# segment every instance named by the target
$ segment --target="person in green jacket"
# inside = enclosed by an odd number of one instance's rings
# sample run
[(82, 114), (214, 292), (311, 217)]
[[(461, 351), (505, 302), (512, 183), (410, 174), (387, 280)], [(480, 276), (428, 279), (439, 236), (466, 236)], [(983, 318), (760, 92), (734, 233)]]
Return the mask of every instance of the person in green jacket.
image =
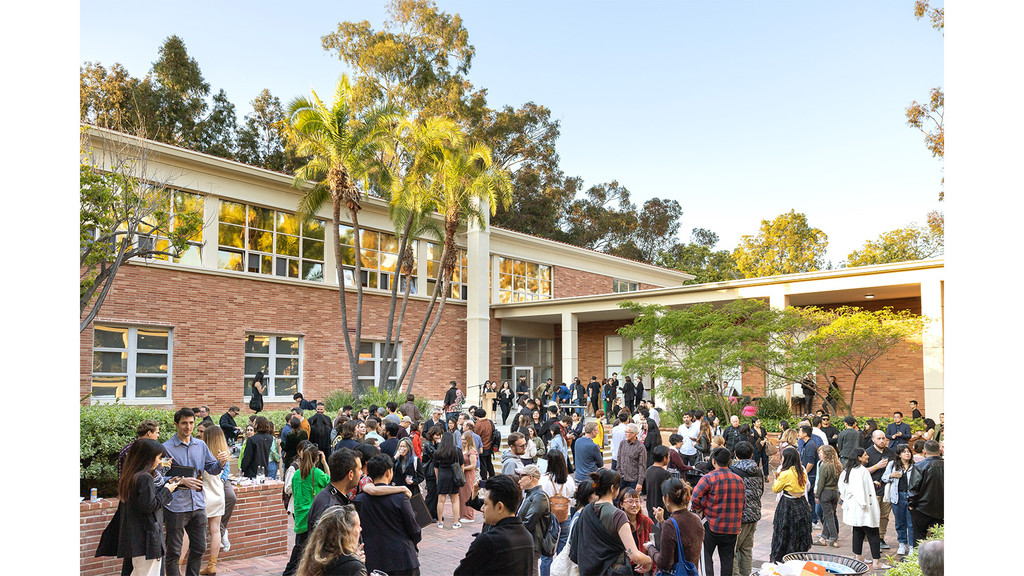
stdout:
[[(289, 560), (282, 575), (289, 576), (294, 574), (303, 555), (305, 544), (309, 534), (308, 519), (309, 510), (316, 495), (330, 483), (330, 474), (325, 455), (319, 449), (315, 444), (307, 443), (304, 448), (297, 456), (299, 460), (299, 468), (292, 476), (291, 480), (292, 490), (292, 501), (294, 509), (294, 521), (295, 543)], [(318, 460), (322, 465), (326, 472), (317, 467)]]

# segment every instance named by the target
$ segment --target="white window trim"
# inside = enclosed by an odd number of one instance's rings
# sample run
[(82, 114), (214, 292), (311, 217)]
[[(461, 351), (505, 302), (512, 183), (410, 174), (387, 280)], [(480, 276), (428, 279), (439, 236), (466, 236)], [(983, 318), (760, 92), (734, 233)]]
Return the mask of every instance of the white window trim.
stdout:
[[(244, 352), (244, 339), (243, 343), (243, 373), (246, 358), (250, 356), (268, 358), (264, 384), (269, 388), (271, 383), (275, 384), (274, 389), (276, 393), (276, 375), (271, 372), (276, 366), (276, 358), (290, 358), (294, 355), (276, 355), (277, 337), (297, 337), (299, 346), (298, 355), (298, 373), (296, 377), (296, 389), (298, 393), (303, 393), (304, 345), (304, 337), (299, 334), (289, 334), (248, 331), (244, 334), (246, 338), (250, 335), (263, 336), (270, 338), (267, 355)], [(294, 402), (292, 395), (268, 395), (263, 396), (265, 402)], [(243, 386), (243, 401), (247, 402), (251, 399), (251, 395), (245, 395)], [(244, 379), (251, 380), (254, 374), (243, 374)]]
[[(372, 377), (372, 384), (374, 389), (379, 389), (378, 383), (383, 365), (383, 359), (382, 355), (385, 342), (384, 340), (362, 340), (359, 344), (371, 344), (373, 352), (371, 359), (374, 365), (374, 373)], [(402, 367), (402, 342), (397, 342), (397, 353), (396, 357), (397, 361), (396, 370), (392, 375), (391, 379), (397, 380), (400, 375)], [(359, 383), (371, 381), (371, 377), (361, 377), (357, 379)]]
[[(126, 352), (127, 356), (125, 397), (119, 398), (112, 396), (100, 396), (93, 394), (90, 398), (93, 404), (109, 404), (120, 403), (130, 405), (173, 405), (172, 377), (173, 373), (173, 328), (166, 326), (155, 326), (100, 323), (100, 327), (123, 328), (128, 329), (128, 343), (126, 348), (96, 347), (93, 340), (92, 352)], [(139, 398), (135, 397), (136, 374), (137, 332), (139, 328), (154, 330), (166, 330), (168, 334), (168, 347), (166, 351), (168, 358), (166, 377), (167, 381), (166, 397), (157, 397)], [(92, 378), (96, 376), (97, 372), (90, 372), (90, 392), (92, 388)], [(160, 350), (147, 350), (142, 353), (160, 353)], [(98, 373), (102, 375), (114, 373)]]

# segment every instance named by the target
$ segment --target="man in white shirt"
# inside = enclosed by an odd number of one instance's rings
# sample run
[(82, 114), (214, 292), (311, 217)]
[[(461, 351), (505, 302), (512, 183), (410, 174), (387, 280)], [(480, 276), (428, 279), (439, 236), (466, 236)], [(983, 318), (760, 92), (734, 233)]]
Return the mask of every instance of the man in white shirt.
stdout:
[(611, 432), (611, 444), (612, 470), (617, 470), (617, 457), (619, 444), (625, 439), (626, 426), (629, 421), (628, 415), (624, 412), (620, 412), (617, 418), (616, 423)]
[(828, 438), (826, 434), (821, 428), (823, 424), (822, 418), (819, 416), (815, 416), (812, 421), (813, 423), (812, 431), (813, 435), (817, 437), (822, 441), (821, 446), (829, 446)]
[(646, 405), (649, 411), (650, 418), (654, 420), (657, 426), (660, 427), (660, 411), (655, 408), (653, 401), (649, 400), (645, 400)]
[(697, 452), (694, 443), (698, 437), (700, 429), (699, 422), (694, 422), (692, 414), (688, 412), (683, 414), (683, 422), (679, 427), (678, 432), (683, 438), (683, 443), (680, 451), (684, 464), (691, 467), (696, 457)]

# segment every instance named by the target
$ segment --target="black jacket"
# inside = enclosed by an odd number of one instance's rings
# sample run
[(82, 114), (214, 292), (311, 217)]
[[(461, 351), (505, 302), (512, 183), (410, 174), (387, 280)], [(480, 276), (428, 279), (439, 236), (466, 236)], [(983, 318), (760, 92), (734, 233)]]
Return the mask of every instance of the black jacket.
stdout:
[(389, 573), (407, 570), (420, 567), (416, 545), (421, 539), (421, 529), (417, 522), (409, 499), (402, 493), (392, 494), (384, 496), (371, 496), (365, 493), (360, 493), (354, 499), (359, 510), (360, 522), (370, 528), (362, 533), (365, 545), (366, 563), (368, 571), (379, 570)]
[(333, 423), (331, 419), (324, 414), (317, 413), (308, 419), (310, 427), (309, 440), (318, 446), (320, 450), (330, 455), (331, 441), (330, 435), (333, 428)]
[(273, 437), (266, 433), (257, 433), (246, 440), (246, 444), (242, 461), (238, 466), (242, 475), (249, 478), (255, 478), (257, 474), (257, 469), (260, 465), (266, 470), (268, 466), (269, 459)]
[[(393, 485), (407, 487), (414, 495), (420, 492), (419, 485), (424, 479), (421, 463), (421, 459), (415, 456), (415, 454), (406, 455), (404, 462), (400, 459), (396, 458), (394, 469)], [(405, 483), (408, 476), (414, 477), (412, 484)]]
[(437, 446), (428, 441), (422, 441), (421, 470), (425, 479), (430, 480), (435, 480), (436, 478), (434, 470), (433, 456)]
[(764, 492), (765, 480), (761, 467), (753, 459), (737, 460), (729, 469), (743, 480), (744, 488), (744, 506), (741, 519), (741, 523), (745, 524), (758, 522), (761, 518), (761, 499)]
[(910, 507), (933, 518), (944, 519), (944, 460), (940, 457), (936, 456), (927, 458), (914, 465), (921, 473), (915, 476), (909, 489), (908, 503)]
[(518, 517), (514, 516), (502, 519), (493, 526), (485, 526), (483, 531), (472, 542), (464, 558), (454, 572), (454, 576), (533, 576), (535, 568), (533, 539)]
[(534, 550), (540, 553), (541, 549), (541, 541), (551, 522), (551, 516), (548, 498), (543, 492), (542, 488), (538, 485), (526, 493), (517, 515), (532, 538)]
[(222, 429), (227, 440), (236, 440), (239, 435), (237, 428), (237, 425), (234, 419), (229, 413), (225, 413), (220, 417), (219, 424), (220, 428)]
[(343, 555), (334, 558), (325, 568), (322, 576), (366, 576), (367, 572), (366, 567), (355, 557), (347, 555)]
[(735, 446), (739, 441), (746, 440), (739, 432), (739, 427), (734, 427), (730, 425), (723, 430), (723, 436), (726, 442), (725, 447), (732, 453), (735, 451)]
[(117, 557), (128, 558), (144, 556), (148, 559), (160, 558), (164, 555), (163, 520), (163, 507), (171, 501), (171, 493), (164, 487), (157, 488), (153, 476), (139, 472), (134, 495), (121, 505), (120, 526)]
[(456, 387), (451, 387), (445, 392), (444, 403), (443, 409), (447, 410), (449, 406), (454, 405), (457, 399)]

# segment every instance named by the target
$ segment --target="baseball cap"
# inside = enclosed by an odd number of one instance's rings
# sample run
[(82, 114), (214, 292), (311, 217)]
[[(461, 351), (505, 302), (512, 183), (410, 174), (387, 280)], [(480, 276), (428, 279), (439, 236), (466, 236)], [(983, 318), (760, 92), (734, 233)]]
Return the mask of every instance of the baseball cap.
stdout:
[(540, 468), (536, 465), (531, 464), (523, 467), (518, 467), (515, 469), (515, 473), (521, 476), (524, 475), (529, 475), (539, 479), (542, 476)]

